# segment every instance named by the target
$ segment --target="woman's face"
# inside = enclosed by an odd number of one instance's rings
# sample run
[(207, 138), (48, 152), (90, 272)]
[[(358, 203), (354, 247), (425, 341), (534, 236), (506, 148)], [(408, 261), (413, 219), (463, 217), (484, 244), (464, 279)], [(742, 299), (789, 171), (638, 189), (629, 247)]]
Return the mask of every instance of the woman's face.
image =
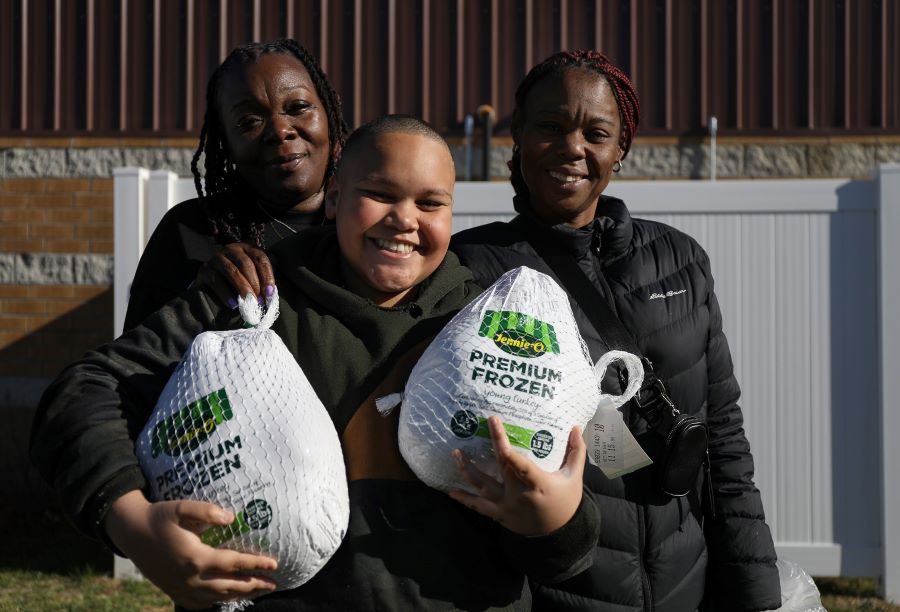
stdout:
[(605, 77), (593, 71), (580, 68), (571, 68), (560, 74), (548, 75), (533, 87), (513, 128), (514, 138), (520, 149), (522, 175), (530, 193), (531, 206), (538, 217), (548, 224), (565, 223), (582, 228), (593, 220), (600, 195), (609, 183), (614, 165), (624, 155), (620, 145), (621, 119), (614, 95)]
[(245, 181), (272, 210), (279, 211), (291, 209), (306, 211), (319, 209), (323, 199), (322, 187), (330, 156), (330, 151), (327, 114), (304, 64), (292, 56), (283, 54), (267, 54), (252, 62), (225, 73), (218, 99), (218, 105), (230, 158)]

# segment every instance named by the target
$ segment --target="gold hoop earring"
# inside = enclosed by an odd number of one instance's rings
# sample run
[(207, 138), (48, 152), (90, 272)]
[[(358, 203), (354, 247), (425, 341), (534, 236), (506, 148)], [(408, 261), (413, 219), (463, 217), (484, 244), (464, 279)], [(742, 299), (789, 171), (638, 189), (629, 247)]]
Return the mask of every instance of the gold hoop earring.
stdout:
[(620, 172), (623, 166), (623, 164), (621, 160), (617, 160), (614, 165), (613, 168), (613, 172), (616, 173)]

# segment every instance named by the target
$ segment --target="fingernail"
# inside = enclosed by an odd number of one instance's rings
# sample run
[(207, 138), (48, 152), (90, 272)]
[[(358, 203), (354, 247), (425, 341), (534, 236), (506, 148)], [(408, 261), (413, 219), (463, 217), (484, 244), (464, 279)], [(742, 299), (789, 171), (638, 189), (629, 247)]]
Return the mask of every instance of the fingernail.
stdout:
[(260, 307), (265, 305), (265, 301), (263, 297), (262, 298), (261, 296), (257, 298), (257, 301)]
[(220, 519), (224, 524), (229, 524), (234, 521), (234, 516), (231, 512), (225, 511), (220, 512)]
[(267, 285), (265, 289), (265, 293), (266, 297), (271, 297), (274, 293), (274, 286), (272, 285)]
[(231, 309), (235, 309), (238, 307), (238, 303), (236, 299), (232, 297), (228, 299), (227, 304)]

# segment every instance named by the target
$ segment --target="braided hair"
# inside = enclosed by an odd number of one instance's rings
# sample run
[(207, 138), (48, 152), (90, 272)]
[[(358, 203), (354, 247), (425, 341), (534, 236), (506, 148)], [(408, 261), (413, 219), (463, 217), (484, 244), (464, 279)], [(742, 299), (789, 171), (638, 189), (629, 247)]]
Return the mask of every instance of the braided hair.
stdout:
[[(249, 43), (234, 49), (210, 77), (207, 88), (205, 113), (198, 146), (192, 159), (191, 168), (198, 197), (212, 227), (213, 235), (224, 241), (247, 241), (261, 248), (264, 244), (264, 223), (257, 221), (247, 208), (245, 199), (228, 195), (246, 188), (227, 150), (224, 125), (218, 110), (218, 100), (224, 75), (234, 68), (253, 63), (265, 54), (281, 54), (293, 56), (304, 65), (327, 114), (330, 154), (323, 185), (333, 176), (348, 130), (342, 115), (340, 98), (331, 85), (315, 57), (306, 49), (293, 39), (282, 38), (268, 43)], [(205, 176), (201, 176), (199, 166), (200, 156), (204, 157)]]
[[(523, 116), (527, 97), (536, 84), (548, 75), (560, 75), (571, 68), (581, 68), (596, 72), (605, 78), (613, 92), (620, 115), (622, 128), (620, 133), (619, 144), (623, 151), (622, 160), (627, 156), (639, 122), (640, 106), (633, 84), (625, 73), (611, 62), (607, 56), (594, 50), (577, 50), (573, 51), (562, 51), (554, 54), (532, 68), (518, 86), (515, 95), (515, 103), (514, 118)], [(517, 144), (513, 150), (513, 156), (510, 164), (512, 184), (517, 195), (526, 195), (528, 190), (521, 172), (521, 155)]]

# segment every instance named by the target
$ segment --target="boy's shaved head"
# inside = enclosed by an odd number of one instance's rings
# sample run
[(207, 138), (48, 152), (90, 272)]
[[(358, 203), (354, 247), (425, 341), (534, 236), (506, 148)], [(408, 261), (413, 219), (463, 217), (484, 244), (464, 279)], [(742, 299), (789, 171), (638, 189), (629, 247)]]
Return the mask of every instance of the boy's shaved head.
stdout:
[(441, 144), (449, 153), (450, 149), (443, 137), (425, 121), (414, 116), (402, 114), (388, 114), (379, 117), (362, 125), (354, 130), (343, 146), (342, 155), (343, 160), (353, 156), (358, 149), (362, 149), (365, 144), (370, 143), (375, 137), (387, 134), (397, 133), (423, 136)]

